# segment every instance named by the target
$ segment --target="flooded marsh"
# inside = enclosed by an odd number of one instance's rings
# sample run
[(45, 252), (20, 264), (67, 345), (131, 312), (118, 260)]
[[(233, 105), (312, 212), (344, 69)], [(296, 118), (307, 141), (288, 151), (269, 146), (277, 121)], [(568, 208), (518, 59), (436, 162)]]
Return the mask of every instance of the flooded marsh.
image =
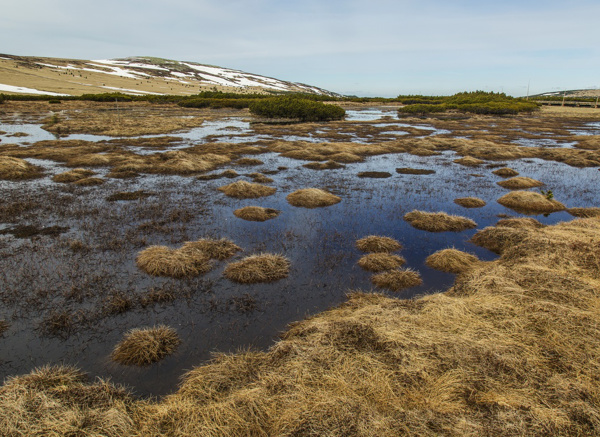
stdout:
[[(597, 119), (543, 114), (521, 117), (474, 117), (458, 119), (399, 118), (392, 108), (349, 109), (346, 120), (326, 123), (268, 124), (254, 119), (244, 110), (198, 110), (137, 104), (115, 111), (113, 105), (70, 102), (58, 111), (44, 103), (10, 103), (0, 106), (0, 288), (0, 376), (23, 374), (43, 364), (66, 364), (131, 387), (140, 396), (173, 393), (183, 372), (208, 360), (216, 352), (269, 348), (288, 324), (345, 302), (348, 290), (375, 290), (404, 298), (446, 290), (464, 265), (496, 259), (497, 254), (470, 241), (477, 232), (503, 218), (531, 217), (546, 225), (572, 219), (569, 210), (582, 214), (600, 206), (600, 152), (593, 146), (600, 132)], [(176, 330), (180, 343), (161, 362), (143, 367), (122, 365), (110, 359), (115, 347), (132, 329), (164, 325)], [(225, 239), (241, 249), (228, 258), (193, 259), (194, 275), (153, 274), (140, 265), (139, 256), (153, 246), (162, 248), (159, 254), (174, 263), (188, 260), (190, 243)], [(516, 174), (536, 182), (528, 188), (538, 202), (563, 203), (564, 207), (524, 211), (501, 205), (497, 200), (512, 193), (514, 183), (497, 184)], [(232, 281), (231, 265), (262, 254), (273, 254), (281, 265), (271, 281)], [(468, 220), (466, 226), (432, 232), (411, 226), (403, 217), (412, 212), (443, 213)], [(392, 237), (400, 245), (387, 259), (365, 258), (356, 241), (368, 236)], [(290, 195), (305, 189), (318, 189), (326, 203), (305, 197), (296, 207)], [(476, 198), (478, 207), (464, 206), (454, 200)], [(24, 172), (33, 177), (10, 177), (9, 170)], [(433, 259), (429, 256), (445, 249), (456, 250)], [(376, 284), (393, 284), (391, 292)], [(552, 191), (552, 200), (540, 193)], [(515, 172), (497, 171), (508, 166)], [(381, 264), (393, 267), (381, 272)]]

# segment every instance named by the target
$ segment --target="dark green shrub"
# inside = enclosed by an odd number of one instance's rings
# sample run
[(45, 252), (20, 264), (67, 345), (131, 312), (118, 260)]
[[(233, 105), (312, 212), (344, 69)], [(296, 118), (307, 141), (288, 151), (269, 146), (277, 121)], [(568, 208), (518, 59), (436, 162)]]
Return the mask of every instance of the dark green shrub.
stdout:
[(281, 118), (298, 120), (303, 121), (321, 121), (338, 120), (344, 117), (345, 113), (344, 109), (338, 106), (290, 96), (282, 96), (273, 98), (257, 100), (250, 104), (250, 111), (256, 115), (269, 118)]
[(0, 104), (4, 103), (5, 99), (5, 98), (4, 94), (0, 94)]
[(436, 113), (443, 112), (447, 110), (446, 105), (440, 104), (411, 104), (398, 109), (399, 114), (422, 114), (420, 115), (431, 113)]
[(61, 104), (62, 102), (61, 100), (57, 99), (50, 99), (48, 102), (48, 103), (53, 104)]

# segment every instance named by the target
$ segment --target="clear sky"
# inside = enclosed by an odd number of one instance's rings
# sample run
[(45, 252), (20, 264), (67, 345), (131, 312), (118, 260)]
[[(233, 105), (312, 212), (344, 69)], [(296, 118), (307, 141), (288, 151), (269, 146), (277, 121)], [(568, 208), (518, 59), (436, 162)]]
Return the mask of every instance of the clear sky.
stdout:
[(600, 87), (600, 0), (349, 0), (305, 0), (299, 1), (243, 0), (2, 0), (0, 19), (0, 51), (7, 54), (88, 59), (101, 59), (143, 55), (211, 64), (322, 87), (342, 94), (391, 97), (400, 94), (450, 94), (465, 90), (503, 91), (512, 95), (525, 95), (530, 82), (530, 93)]

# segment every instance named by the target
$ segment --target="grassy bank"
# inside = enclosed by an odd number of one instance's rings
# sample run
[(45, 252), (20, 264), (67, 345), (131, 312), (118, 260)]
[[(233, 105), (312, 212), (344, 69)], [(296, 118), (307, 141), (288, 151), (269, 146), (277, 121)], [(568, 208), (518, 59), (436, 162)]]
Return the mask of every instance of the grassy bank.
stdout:
[(413, 300), (397, 300), (379, 294), (354, 292), (342, 306), (294, 324), (268, 352), (247, 352), (220, 356), (186, 374), (178, 391), (159, 402), (135, 400), (128, 392), (103, 381), (87, 384), (81, 374), (71, 368), (48, 368), (6, 381), (0, 392), (0, 428), (8, 435), (258, 435), (328, 435), (332, 436), (465, 435), (596, 435), (600, 428), (600, 391), (598, 381), (600, 358), (598, 323), (600, 316), (600, 219), (583, 219), (546, 227), (497, 227), (482, 231), (490, 239), (503, 239), (501, 257), (494, 262), (477, 263), (457, 276), (455, 285), (449, 291)]

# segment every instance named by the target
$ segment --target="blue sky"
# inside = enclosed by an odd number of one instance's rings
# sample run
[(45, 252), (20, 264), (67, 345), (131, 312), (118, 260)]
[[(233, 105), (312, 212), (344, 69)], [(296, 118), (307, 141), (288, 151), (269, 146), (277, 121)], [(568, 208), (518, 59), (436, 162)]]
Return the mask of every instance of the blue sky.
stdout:
[(318, 86), (343, 94), (393, 96), (400, 94), (450, 94), (465, 90), (503, 91), (513, 95), (525, 95), (530, 82), (530, 93), (600, 87), (600, 0), (527, 1), (414, 0), (327, 1), (219, 0), (105, 0), (101, 2), (66, 0), (5, 0), (0, 17), (0, 52), (18, 55), (95, 59), (145, 55), (206, 63)]

